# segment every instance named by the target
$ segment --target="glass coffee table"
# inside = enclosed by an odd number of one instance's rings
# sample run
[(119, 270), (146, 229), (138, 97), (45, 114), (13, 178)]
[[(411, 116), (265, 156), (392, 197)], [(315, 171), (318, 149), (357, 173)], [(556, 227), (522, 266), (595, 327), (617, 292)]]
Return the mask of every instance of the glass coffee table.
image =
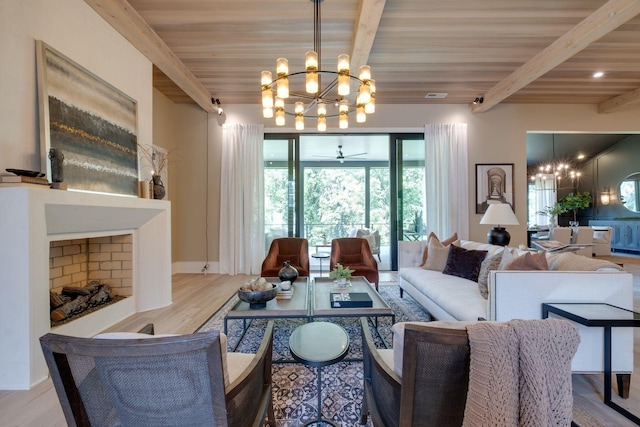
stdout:
[[(267, 303), (266, 307), (261, 309), (251, 309), (248, 303), (239, 301), (229, 310), (224, 319), (224, 329), (225, 335), (228, 331), (228, 320), (243, 320), (243, 332), (238, 342), (240, 342), (244, 336), (248, 327), (247, 321), (255, 319), (303, 318), (310, 318), (310, 313), (309, 304), (310, 282), (309, 277), (299, 277), (292, 285), (293, 291), (292, 299), (277, 299), (277, 297)], [(274, 278), (266, 278), (267, 281), (274, 283), (280, 283), (280, 279), (276, 277)]]
[[(349, 317), (366, 317), (373, 318), (375, 329), (380, 339), (382, 340), (386, 347), (390, 347), (378, 330), (378, 317), (387, 317), (391, 318), (391, 324), (395, 324), (395, 314), (387, 303), (364, 276), (355, 276), (350, 279), (350, 285), (346, 286), (338, 286), (334, 283), (334, 279), (318, 277), (314, 278), (311, 305), (311, 317), (315, 319), (322, 318)], [(336, 308), (331, 308), (330, 295), (333, 292), (364, 292), (368, 294), (372, 301), (372, 307)]]

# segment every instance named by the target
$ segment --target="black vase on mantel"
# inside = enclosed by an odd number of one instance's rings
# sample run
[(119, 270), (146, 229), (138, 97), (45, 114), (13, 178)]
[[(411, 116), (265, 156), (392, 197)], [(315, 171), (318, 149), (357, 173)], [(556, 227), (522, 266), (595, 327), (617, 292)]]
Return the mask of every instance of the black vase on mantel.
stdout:
[(156, 199), (162, 199), (166, 196), (166, 191), (162, 181), (160, 175), (153, 175), (152, 181), (153, 183), (153, 198)]
[(282, 281), (290, 281), (292, 284), (298, 277), (298, 272), (296, 268), (291, 265), (290, 261), (285, 261), (281, 269), (278, 274), (279, 279)]

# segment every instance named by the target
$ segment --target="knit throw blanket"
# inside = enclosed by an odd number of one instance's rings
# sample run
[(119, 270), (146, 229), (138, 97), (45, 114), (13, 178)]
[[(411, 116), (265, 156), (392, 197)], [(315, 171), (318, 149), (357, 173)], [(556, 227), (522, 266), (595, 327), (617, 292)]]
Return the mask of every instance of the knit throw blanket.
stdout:
[(470, 366), (469, 385), (463, 427), (512, 427), (569, 426), (571, 422), (573, 401), (572, 395), (571, 362), (581, 339), (576, 329), (568, 321), (557, 319), (539, 320), (514, 320), (507, 322), (481, 322), (467, 326), (470, 346)]

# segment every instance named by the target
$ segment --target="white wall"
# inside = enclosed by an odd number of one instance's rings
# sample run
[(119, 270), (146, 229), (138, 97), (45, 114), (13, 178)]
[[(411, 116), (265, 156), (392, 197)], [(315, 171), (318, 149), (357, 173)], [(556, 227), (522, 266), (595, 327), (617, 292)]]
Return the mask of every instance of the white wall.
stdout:
[(137, 101), (138, 115), (138, 141), (144, 144), (152, 144), (152, 67), (150, 62), (82, 0), (0, 0), (0, 93), (2, 97), (0, 104), (0, 171), (10, 168), (46, 171), (46, 165), (40, 165), (40, 144), (36, 65), (36, 40), (41, 40)]

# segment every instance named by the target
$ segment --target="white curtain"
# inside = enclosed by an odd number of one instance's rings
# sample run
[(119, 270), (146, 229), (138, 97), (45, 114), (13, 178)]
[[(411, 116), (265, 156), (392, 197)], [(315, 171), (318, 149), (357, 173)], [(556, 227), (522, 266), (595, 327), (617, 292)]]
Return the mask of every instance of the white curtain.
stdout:
[(469, 211), (467, 123), (455, 123), (453, 124), (425, 124), (425, 164), (427, 229), (437, 234), (440, 238), (444, 239), (456, 232), (461, 239), (469, 239)]
[(535, 210), (535, 225), (550, 225), (550, 218), (547, 216), (536, 213), (546, 208), (554, 205), (556, 201), (557, 195), (555, 181), (555, 174), (537, 174), (535, 182)]
[(221, 166), (220, 223), (220, 274), (259, 274), (264, 256), (264, 197), (263, 174), (263, 150), (264, 130), (263, 125), (253, 124), (224, 124), (223, 129), (223, 140)]

